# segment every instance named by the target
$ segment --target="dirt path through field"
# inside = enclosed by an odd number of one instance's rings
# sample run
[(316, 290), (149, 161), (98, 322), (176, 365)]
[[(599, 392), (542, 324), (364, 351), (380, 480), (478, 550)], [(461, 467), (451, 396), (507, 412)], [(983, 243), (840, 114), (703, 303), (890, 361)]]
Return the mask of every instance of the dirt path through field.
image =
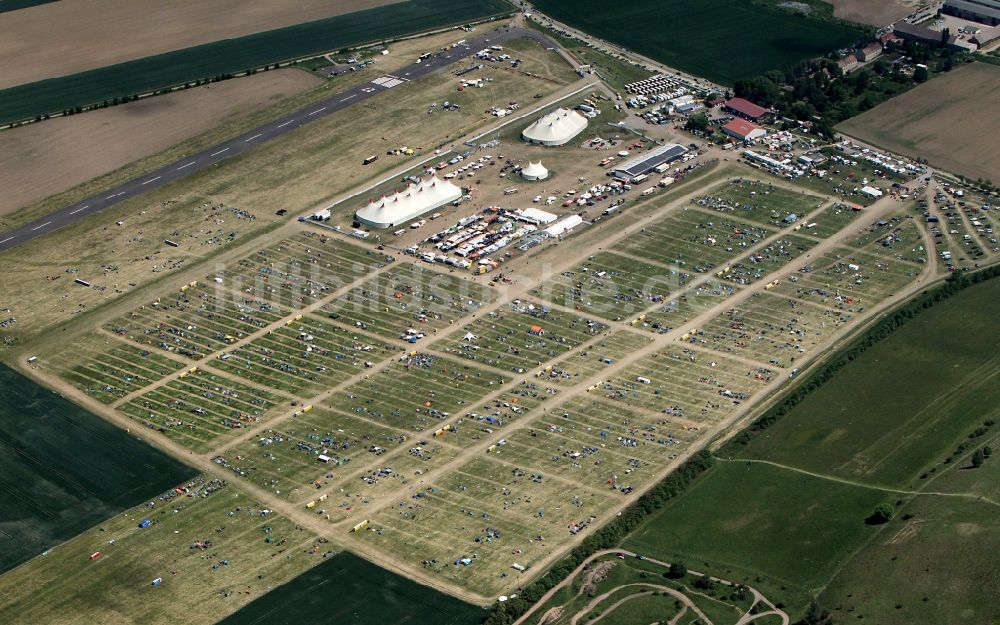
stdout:
[[(628, 557), (637, 557), (634, 552), (621, 549), (609, 549), (596, 552), (579, 564), (575, 570), (544, 594), (531, 608), (511, 624), (522, 625), (527, 621), (557, 593), (570, 584), (594, 561), (612, 554)], [(683, 593), (665, 585), (643, 583), (636, 583), (619, 586), (594, 599), (574, 615), (570, 625), (577, 625), (579, 620), (613, 593), (622, 588), (638, 586), (649, 586), (661, 591), (666, 591), (684, 604), (686, 608), (692, 610), (708, 625), (714, 623)], [(767, 615), (778, 615), (782, 620), (782, 625), (789, 625), (789, 616), (755, 588), (744, 585), (754, 598), (751, 608), (761, 603), (765, 608), (753, 614), (751, 609), (743, 614), (736, 625), (744, 625)], [(643, 559), (666, 569), (670, 567), (669, 563), (650, 558)], [(606, 615), (630, 597), (626, 597), (602, 612)], [(737, 586), (733, 581), (712, 577), (719, 583), (730, 586)], [(705, 577), (704, 573), (688, 569), (688, 574), (697, 577)], [(547, 614), (561, 607), (549, 609)]]

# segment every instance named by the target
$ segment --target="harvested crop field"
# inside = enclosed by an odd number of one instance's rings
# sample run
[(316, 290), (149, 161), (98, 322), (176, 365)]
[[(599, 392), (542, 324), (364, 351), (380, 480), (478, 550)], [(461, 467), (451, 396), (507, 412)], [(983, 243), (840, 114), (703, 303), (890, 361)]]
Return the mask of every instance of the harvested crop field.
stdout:
[(836, 130), (885, 149), (909, 156), (926, 158), (933, 166), (974, 179), (981, 178), (1000, 182), (1000, 142), (995, 131), (996, 120), (1000, 117), (1000, 67), (981, 63), (973, 63), (936, 77), (920, 86), (839, 125)]
[(322, 83), (318, 76), (296, 69), (282, 69), (159, 96), (85, 114), (53, 119), (0, 132), (0, 165), (5, 193), (0, 198), (0, 216), (156, 153), (180, 142), (208, 131), (232, 117), (259, 110)]
[(81, 107), (227, 74), (237, 74), (249, 69), (351, 47), (391, 40), (449, 26), (456, 26), (509, 13), (512, 6), (504, 0), (411, 0), (362, 10), (235, 38), (224, 39), (51, 78), (21, 84), (0, 90), (0, 122), (14, 122)]
[(5, 15), (1, 18), (5, 35), (0, 42), (0, 58), (18, 58), (18, 63), (6, 63), (0, 70), (0, 88), (73, 73), (228, 38), (238, 37), (387, 4), (395, 0), (217, 0), (211, 2), (180, 0), (165, 3), (154, 0), (134, 0), (125, 3), (113, 0), (83, 0), (72, 2), (55, 2)]
[(918, 3), (911, 0), (827, 0), (833, 7), (833, 13), (835, 17), (849, 21), (877, 26), (884, 26), (892, 23), (904, 17), (914, 10)]

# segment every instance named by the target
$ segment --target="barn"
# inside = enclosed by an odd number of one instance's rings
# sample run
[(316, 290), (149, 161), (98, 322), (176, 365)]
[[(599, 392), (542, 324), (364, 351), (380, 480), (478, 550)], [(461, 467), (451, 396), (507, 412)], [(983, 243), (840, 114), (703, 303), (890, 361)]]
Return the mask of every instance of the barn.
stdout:
[(373, 228), (386, 228), (402, 224), (434, 209), (459, 199), (462, 195), (461, 188), (446, 180), (432, 176), (429, 178), (421, 179), (418, 184), (410, 184), (406, 189), (370, 202), (356, 213), (356, 220), (363, 225)]
[(724, 107), (727, 112), (751, 121), (757, 121), (767, 115), (769, 110), (743, 98), (736, 97), (727, 100)]

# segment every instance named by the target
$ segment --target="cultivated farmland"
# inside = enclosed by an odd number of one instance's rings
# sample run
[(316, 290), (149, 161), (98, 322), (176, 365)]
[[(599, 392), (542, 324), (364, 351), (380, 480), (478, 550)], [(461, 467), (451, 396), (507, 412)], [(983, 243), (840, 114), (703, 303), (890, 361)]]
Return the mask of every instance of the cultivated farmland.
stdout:
[[(752, 6), (736, 0), (701, 1), (695, 5), (678, 0), (636, 2), (610, 13), (599, 0), (569, 4), (550, 0), (541, 0), (534, 3), (538, 9), (555, 19), (596, 36), (619, 44), (667, 65), (726, 84), (774, 69), (784, 69), (799, 61), (819, 56), (853, 42), (859, 35), (858, 31), (837, 23), (806, 18), (758, 4)], [(668, 21), (670, 28), (661, 27)]]
[[(3, 530), (0, 534), (0, 570), (6, 571), (70, 538), (85, 529), (194, 475), (194, 471), (113, 426), (97, 416), (52, 393), (10, 369), (0, 366), (0, 415), (3, 421), (3, 434), (0, 442), (4, 497), (0, 506)], [(10, 622), (9, 615), (0, 619)]]
[(321, 83), (318, 78), (298, 69), (283, 69), (160, 96), (114, 107), (7, 130), (0, 134), (0, 167), (4, 172), (5, 193), (0, 198), (0, 216), (110, 172), (210, 130), (231, 119), (272, 106)]
[(1000, 67), (983, 63), (972, 63), (940, 75), (914, 89), (839, 125), (839, 131), (877, 146), (912, 157), (926, 158), (934, 166), (972, 178), (996, 181), (1000, 180), (1000, 151), (995, 134), (995, 123), (1000, 115)]
[(125, 96), (145, 93), (165, 87), (247, 70), (268, 64), (418, 33), (446, 26), (459, 25), (509, 11), (511, 7), (503, 0), (409, 0), (234, 39), (227, 39), (55, 78), (10, 87), (0, 91), (0, 123), (20, 120)]

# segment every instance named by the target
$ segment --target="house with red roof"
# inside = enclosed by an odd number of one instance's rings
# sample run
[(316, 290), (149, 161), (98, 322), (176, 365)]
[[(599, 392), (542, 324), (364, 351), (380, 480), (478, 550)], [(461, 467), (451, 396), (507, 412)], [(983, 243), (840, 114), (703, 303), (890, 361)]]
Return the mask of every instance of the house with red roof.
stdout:
[(741, 118), (735, 118), (723, 127), (723, 133), (740, 141), (750, 141), (766, 136), (766, 130), (757, 124)]

